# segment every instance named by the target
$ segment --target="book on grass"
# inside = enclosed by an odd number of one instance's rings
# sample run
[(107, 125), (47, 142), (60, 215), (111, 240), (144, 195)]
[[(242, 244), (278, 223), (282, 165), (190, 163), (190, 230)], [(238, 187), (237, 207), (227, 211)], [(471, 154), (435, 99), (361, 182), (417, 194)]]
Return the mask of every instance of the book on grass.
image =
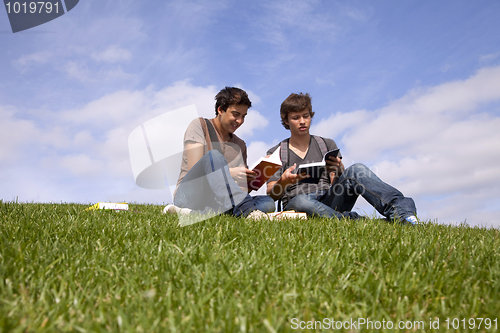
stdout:
[(290, 210), (286, 211), (271, 213), (266, 214), (273, 220), (278, 219), (276, 220), (289, 219), (307, 219), (307, 214), (303, 212), (296, 212), (293, 210)]
[(268, 157), (263, 157), (258, 160), (250, 169), (256, 173), (256, 178), (248, 181), (247, 185), (249, 190), (257, 190), (263, 185), (281, 168), (282, 164), (280, 157), (280, 147), (275, 152)]
[(98, 210), (100, 209), (105, 210), (128, 210), (128, 203), (122, 203), (104, 202), (99, 202), (86, 209), (87, 210)]
[(304, 164), (299, 165), (296, 170), (297, 170), (297, 174), (304, 174), (308, 175), (312, 178), (320, 178), (326, 166), (326, 160), (331, 156), (336, 158), (339, 154), (339, 149), (335, 149), (330, 151), (325, 154), (322, 161), (320, 162), (316, 162)]

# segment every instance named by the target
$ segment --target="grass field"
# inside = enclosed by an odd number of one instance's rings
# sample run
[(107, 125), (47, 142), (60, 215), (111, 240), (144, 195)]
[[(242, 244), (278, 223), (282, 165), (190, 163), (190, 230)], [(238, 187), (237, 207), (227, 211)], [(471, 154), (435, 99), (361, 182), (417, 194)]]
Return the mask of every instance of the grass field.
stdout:
[(87, 206), (74, 204), (23, 204), (0, 201), (0, 332), (109, 332), (288, 332), (316, 325), (316, 331), (330, 331), (341, 323), (344, 331), (368, 331), (379, 326), (381, 331), (397, 331), (402, 322), (404, 331), (465, 331), (474, 325), (473, 331), (498, 331), (500, 312), (500, 231), (491, 229), (450, 226), (428, 223), (417, 228), (372, 220), (353, 221), (318, 219), (264, 222), (252, 222), (225, 216), (182, 228), (177, 227), (177, 217), (161, 215), (162, 206), (130, 205), (130, 212), (84, 211)]

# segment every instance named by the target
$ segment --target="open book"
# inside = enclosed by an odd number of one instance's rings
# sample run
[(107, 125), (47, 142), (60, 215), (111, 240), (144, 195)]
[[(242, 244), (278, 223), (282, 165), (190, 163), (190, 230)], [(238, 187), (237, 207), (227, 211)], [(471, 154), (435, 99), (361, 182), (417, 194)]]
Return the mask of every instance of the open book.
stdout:
[(316, 162), (312, 163), (302, 164), (297, 167), (297, 174), (301, 174), (304, 173), (308, 175), (312, 178), (320, 178), (326, 166), (326, 160), (331, 156), (336, 158), (339, 154), (339, 149), (335, 149), (330, 151), (325, 154), (322, 161), (320, 162)]
[(263, 185), (280, 169), (282, 165), (280, 157), (280, 148), (277, 148), (273, 154), (268, 157), (263, 157), (258, 160), (250, 169), (256, 173), (256, 178), (248, 182), (248, 189), (253, 190), (257, 190)]

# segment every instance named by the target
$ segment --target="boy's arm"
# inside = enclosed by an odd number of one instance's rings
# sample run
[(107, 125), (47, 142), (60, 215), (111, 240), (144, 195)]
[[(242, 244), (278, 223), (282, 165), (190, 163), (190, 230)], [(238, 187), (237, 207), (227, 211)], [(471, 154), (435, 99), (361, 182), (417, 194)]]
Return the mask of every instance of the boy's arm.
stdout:
[(186, 143), (185, 147), (187, 159), (187, 171), (188, 171), (203, 157), (204, 153), (204, 145), (200, 143), (192, 142), (188, 142), (190, 143)]

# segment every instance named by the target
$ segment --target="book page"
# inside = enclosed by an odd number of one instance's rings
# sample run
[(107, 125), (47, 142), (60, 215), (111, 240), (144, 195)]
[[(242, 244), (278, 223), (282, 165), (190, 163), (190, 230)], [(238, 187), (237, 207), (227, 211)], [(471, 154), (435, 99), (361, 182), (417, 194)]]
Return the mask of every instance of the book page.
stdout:
[(250, 170), (253, 170), (263, 161), (269, 162), (275, 164), (282, 165), (280, 157), (280, 147), (277, 147), (279, 148), (275, 150), (275, 152), (268, 157), (262, 157), (255, 162), (250, 168)]

